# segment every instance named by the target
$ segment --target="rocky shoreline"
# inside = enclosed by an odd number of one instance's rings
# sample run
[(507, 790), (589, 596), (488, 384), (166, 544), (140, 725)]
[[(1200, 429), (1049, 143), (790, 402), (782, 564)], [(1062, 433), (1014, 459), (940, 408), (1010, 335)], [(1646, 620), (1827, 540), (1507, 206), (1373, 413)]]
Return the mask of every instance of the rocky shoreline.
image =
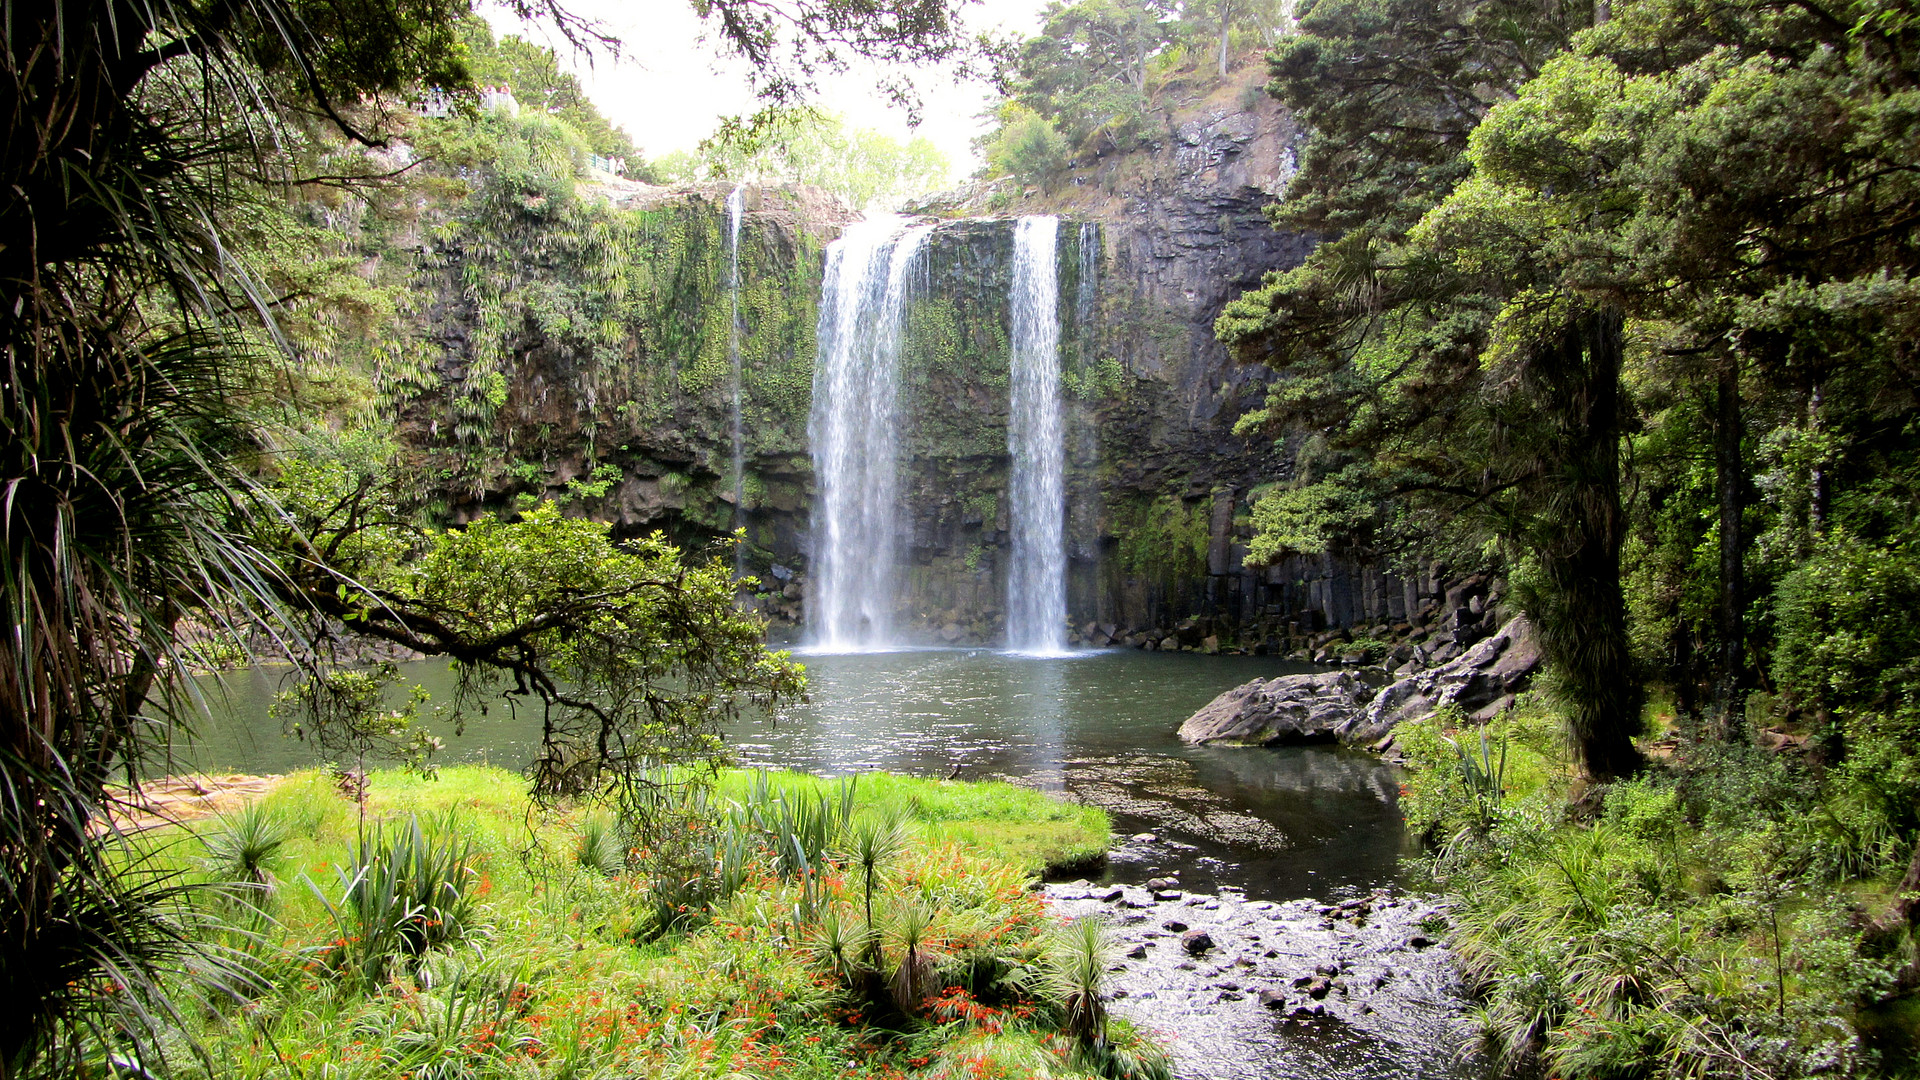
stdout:
[(1178, 730), (1180, 738), (1187, 743), (1265, 746), (1333, 742), (1384, 752), (1393, 750), (1393, 733), (1400, 724), (1428, 718), (1441, 708), (1454, 708), (1476, 721), (1488, 721), (1511, 706), (1542, 662), (1533, 628), (1525, 617), (1516, 617), (1454, 659), (1430, 668), (1411, 660), (1393, 669), (1369, 668), (1301, 674), (1254, 680), (1223, 693), (1187, 719)]
[(1110, 1008), (1152, 1032), (1169, 1048), (1181, 1078), (1324, 1078), (1351, 1075), (1453, 1078), (1475, 1075), (1459, 1056), (1461, 1008), (1453, 959), (1443, 943), (1445, 908), (1435, 899), (1380, 890), (1335, 902), (1250, 900), (1238, 889), (1223, 888), (1216, 894), (1187, 892), (1170, 876), (1139, 886), (1071, 882), (1044, 887), (1057, 912), (1073, 917), (1100, 917), (1111, 926), (1119, 958), (1109, 970)]

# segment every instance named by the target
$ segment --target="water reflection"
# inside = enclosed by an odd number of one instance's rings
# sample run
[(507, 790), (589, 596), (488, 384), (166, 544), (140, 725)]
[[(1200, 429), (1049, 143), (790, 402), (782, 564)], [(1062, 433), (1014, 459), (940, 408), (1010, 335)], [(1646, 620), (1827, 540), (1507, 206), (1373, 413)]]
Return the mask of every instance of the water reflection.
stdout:
[[(1046, 660), (981, 650), (957, 649), (806, 656), (811, 698), (774, 718), (741, 722), (727, 736), (744, 762), (834, 775), (876, 769), (939, 777), (1008, 778), (1106, 806), (1122, 835), (1153, 830), (1163, 842), (1117, 847), (1109, 873), (1118, 880), (1138, 881), (1175, 869), (1194, 887), (1235, 884), (1258, 896), (1281, 899), (1393, 884), (1407, 842), (1396, 804), (1397, 772), (1366, 755), (1322, 747), (1272, 750), (1186, 747), (1173, 735), (1181, 720), (1223, 690), (1254, 677), (1291, 670), (1270, 659), (1109, 651)], [(266, 711), (279, 680), (271, 671), (228, 675), (228, 692), (186, 756), (201, 767), (277, 773), (312, 763), (307, 748), (284, 739)], [(518, 769), (529, 759), (539, 728), (531, 711), (495, 706), (448, 746), (448, 760), (483, 760)], [(415, 664), (407, 671), (443, 701), (451, 698), (451, 678), (442, 664)]]

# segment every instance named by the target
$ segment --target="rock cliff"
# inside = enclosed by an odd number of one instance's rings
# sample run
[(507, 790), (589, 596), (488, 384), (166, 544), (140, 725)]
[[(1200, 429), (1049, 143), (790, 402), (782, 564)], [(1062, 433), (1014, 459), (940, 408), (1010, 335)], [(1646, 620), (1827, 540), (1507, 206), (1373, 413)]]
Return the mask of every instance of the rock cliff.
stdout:
[[(1261, 212), (1290, 178), (1297, 131), (1288, 114), (1258, 91), (1262, 70), (1254, 64), (1230, 80), (1170, 88), (1156, 134), (1143, 149), (1092, 159), (1051, 190), (988, 189), (922, 209), (944, 219), (929, 241), (906, 323), (902, 379), (906, 555), (901, 623), (928, 640), (993, 641), (1000, 635), (1008, 530), (1006, 490), (1007, 293), (1013, 216), (1039, 211), (1063, 217), (1059, 258), (1063, 385), (1068, 402), (1069, 610), (1076, 640), (1183, 648), (1306, 649), (1326, 627), (1395, 623), (1441, 608), (1443, 580), (1433, 572), (1406, 581), (1323, 557), (1254, 570), (1243, 566), (1249, 504), (1261, 485), (1284, 479), (1289, 457), (1264, 439), (1234, 435), (1233, 421), (1262, 398), (1265, 372), (1234, 365), (1211, 331), (1223, 304), (1269, 271), (1297, 264), (1313, 239), (1274, 232)], [(803, 619), (813, 477), (806, 436), (824, 246), (852, 216), (815, 192), (748, 189), (741, 233), (739, 302), (745, 468), (736, 512), (730, 436), (732, 310), (724, 187), (674, 191), (621, 184), (582, 192), (588, 207), (563, 220), (514, 222), (508, 236), (448, 242), (424, 261), (438, 303), (426, 314), (435, 348), (401, 424), (432, 502), (452, 521), (511, 508), (522, 494), (551, 496), (633, 533), (661, 529), (696, 544), (746, 526), (745, 568), (763, 582), (755, 601), (781, 624)]]

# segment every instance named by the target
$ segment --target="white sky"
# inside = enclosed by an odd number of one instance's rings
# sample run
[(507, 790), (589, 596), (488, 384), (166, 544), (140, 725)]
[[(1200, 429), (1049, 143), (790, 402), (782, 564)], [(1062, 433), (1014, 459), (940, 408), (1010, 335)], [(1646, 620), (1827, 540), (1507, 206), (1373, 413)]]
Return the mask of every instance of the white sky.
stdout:
[[(498, 34), (512, 33), (555, 46), (563, 65), (571, 65), (601, 112), (626, 130), (647, 159), (678, 150), (690, 150), (713, 131), (721, 116), (750, 114), (756, 107), (738, 61), (723, 61), (714, 44), (701, 42), (701, 23), (688, 0), (568, 0), (569, 11), (600, 23), (624, 43), (620, 59), (580, 56), (540, 25), (528, 26), (492, 6), (481, 9)], [(823, 80), (816, 104), (845, 117), (853, 127), (878, 130), (902, 139), (916, 135), (928, 137), (950, 160), (955, 180), (971, 174), (977, 166), (969, 144), (983, 126), (976, 116), (986, 107), (991, 90), (984, 83), (958, 80), (949, 72), (932, 69), (921, 71), (922, 125), (909, 130), (903, 113), (875, 91), (875, 67), (857, 62), (847, 74)], [(980, 0), (967, 10), (968, 31), (998, 30), (1022, 37), (1036, 33), (1043, 0)]]

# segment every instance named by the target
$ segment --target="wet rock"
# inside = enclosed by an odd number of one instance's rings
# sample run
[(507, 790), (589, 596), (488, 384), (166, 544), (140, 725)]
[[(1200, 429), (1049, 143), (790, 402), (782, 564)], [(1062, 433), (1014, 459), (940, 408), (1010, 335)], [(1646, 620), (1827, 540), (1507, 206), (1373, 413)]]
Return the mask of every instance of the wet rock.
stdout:
[(1424, 949), (1433, 945), (1435, 941), (1423, 934), (1414, 934), (1407, 938), (1406, 944), (1410, 947), (1416, 949)]
[(1190, 929), (1189, 924), (1175, 919), (1169, 919), (1161, 924), (1163, 929), (1173, 933), (1181, 933)]
[[(1379, 749), (1399, 724), (1425, 718), (1441, 707), (1454, 706), (1485, 720), (1511, 704), (1511, 697), (1525, 687), (1542, 660), (1536, 635), (1526, 618), (1519, 616), (1477, 642), (1450, 640), (1427, 658), (1439, 666), (1424, 667), (1419, 649), (1396, 671), (1401, 677), (1392, 681), (1379, 669), (1327, 672), (1258, 679), (1223, 693), (1183, 722), (1179, 737), (1192, 744), (1272, 745), (1334, 741)], [(1479, 623), (1464, 635), (1472, 639), (1489, 631)]]
[(1257, 679), (1225, 692), (1188, 718), (1179, 729), (1179, 738), (1191, 744), (1275, 745), (1334, 741), (1338, 729), (1347, 726), (1374, 697), (1378, 687), (1354, 671), (1337, 671)]
[[(1236, 1070), (1273, 1052), (1276, 1019), (1337, 1024), (1401, 1062), (1423, 1057), (1436, 1029), (1460, 1008), (1451, 956), (1442, 946), (1409, 952), (1406, 941), (1423, 933), (1422, 922), (1443, 913), (1429, 900), (1374, 893), (1330, 903), (1297, 900), (1260, 907), (1233, 896), (1188, 892), (1197, 904), (1140, 918), (1116, 953), (1125, 952), (1124, 970), (1110, 976), (1116, 1011), (1138, 1023), (1170, 1034), (1182, 1076), (1241, 1075)], [(1067, 916), (1117, 912), (1064, 886), (1051, 884), (1047, 889)], [(1340, 921), (1335, 932), (1319, 932), (1321, 909), (1349, 915), (1365, 905), (1375, 912), (1367, 926)], [(1200, 933), (1210, 939), (1213, 947), (1192, 953), (1186, 943)], [(1168, 947), (1156, 949), (1141, 939), (1166, 937)], [(1179, 931), (1160, 928), (1165, 923), (1182, 924)], [(1251, 942), (1262, 934), (1268, 947)]]
[(1191, 930), (1181, 935), (1181, 944), (1183, 949), (1191, 955), (1201, 955), (1215, 947), (1215, 942), (1211, 935), (1205, 930)]
[(1181, 891), (1176, 889), (1162, 889), (1153, 891), (1152, 897), (1155, 901), (1164, 902), (1172, 902), (1181, 900), (1185, 894)]
[(1116, 902), (1122, 899), (1125, 895), (1124, 890), (1118, 888), (1114, 888), (1102, 893), (1098, 893), (1095, 897), (1103, 902), (1110, 903)]
[(1470, 713), (1484, 709), (1524, 688), (1542, 661), (1536, 634), (1528, 619), (1519, 616), (1454, 659), (1443, 655), (1453, 647), (1433, 655), (1440, 665), (1414, 674), (1383, 689), (1341, 739), (1351, 744), (1369, 744), (1387, 735), (1401, 723), (1425, 718), (1442, 706), (1453, 706)]

